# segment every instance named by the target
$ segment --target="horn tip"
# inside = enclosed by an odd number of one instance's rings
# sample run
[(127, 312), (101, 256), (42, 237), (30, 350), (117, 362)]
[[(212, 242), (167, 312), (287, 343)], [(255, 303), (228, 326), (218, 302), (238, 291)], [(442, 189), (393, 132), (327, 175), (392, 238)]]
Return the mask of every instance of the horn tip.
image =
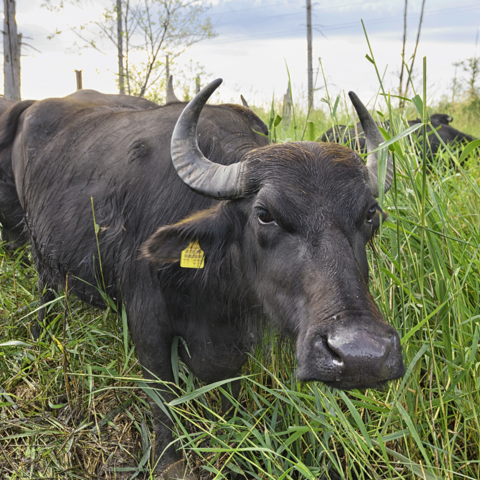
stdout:
[(355, 92), (351, 91), (349, 91), (348, 94), (351, 100), (353, 101), (358, 99), (358, 97)]
[(247, 102), (243, 96), (242, 93), (240, 96), (242, 104), (244, 107), (250, 109), (250, 108)]
[(202, 96), (206, 94), (208, 99), (213, 93), (221, 84), (224, 80), (221, 78), (217, 78), (204, 87), (197, 96)]
[(173, 75), (170, 74), (168, 78), (167, 85), (166, 98), (166, 102), (167, 106), (168, 104), (180, 102), (180, 100), (176, 97), (173, 86)]

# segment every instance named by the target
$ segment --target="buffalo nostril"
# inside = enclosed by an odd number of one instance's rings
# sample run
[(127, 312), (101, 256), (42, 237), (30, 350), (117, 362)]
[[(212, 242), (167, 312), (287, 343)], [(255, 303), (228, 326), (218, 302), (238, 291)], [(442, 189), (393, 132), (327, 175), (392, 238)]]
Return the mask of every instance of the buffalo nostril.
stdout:
[(322, 356), (326, 356), (330, 357), (332, 364), (337, 367), (341, 367), (345, 364), (342, 358), (329, 344), (328, 339), (322, 337), (316, 340), (315, 345), (316, 349), (321, 352)]
[(344, 364), (342, 360), (337, 360), (333, 355), (332, 357), (332, 362), (335, 366), (342, 367)]

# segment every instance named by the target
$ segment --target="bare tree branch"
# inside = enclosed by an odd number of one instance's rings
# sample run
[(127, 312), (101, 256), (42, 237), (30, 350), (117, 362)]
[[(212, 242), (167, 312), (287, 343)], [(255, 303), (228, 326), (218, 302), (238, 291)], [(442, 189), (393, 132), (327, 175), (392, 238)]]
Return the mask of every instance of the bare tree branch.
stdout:
[[(399, 84), (399, 96), (402, 97), (403, 91), (402, 85), (403, 81), (404, 65), (405, 49), (406, 45), (407, 29), (407, 14), (408, 0), (405, 0), (404, 15), (404, 28), (403, 37), (402, 58), (401, 69), (399, 79), (400, 83)], [(399, 106), (401, 109), (404, 105), (404, 102), (400, 97), (399, 101)]]
[[(112, 0), (112, 7), (104, 10), (99, 20), (75, 27), (68, 26), (84, 43), (86, 47), (91, 47), (102, 53), (102, 42), (106, 41), (114, 45), (119, 59), (118, 63), (119, 67), (118, 76), (120, 90), (123, 81), (129, 94), (144, 96), (162, 77), (165, 67), (164, 55), (170, 55), (171, 60), (175, 59), (190, 46), (198, 42), (215, 36), (211, 21), (205, 14), (208, 8), (194, 0)], [(53, 4), (54, 0), (45, 0), (45, 6), (51, 10), (66, 8), (63, 4), (58, 8)], [(64, 0), (82, 7), (90, 0)], [(124, 41), (121, 59), (119, 44)], [(121, 66), (121, 60), (124, 60), (123, 70)]]
[(406, 84), (404, 96), (406, 96), (408, 91), (409, 84), (411, 83), (411, 77), (413, 74), (413, 68), (417, 50), (419, 42), (424, 11), (425, 1), (427, 0), (423, 0), (422, 3), (421, 12), (418, 29), (415, 47), (410, 68), (410, 75), (408, 79)]

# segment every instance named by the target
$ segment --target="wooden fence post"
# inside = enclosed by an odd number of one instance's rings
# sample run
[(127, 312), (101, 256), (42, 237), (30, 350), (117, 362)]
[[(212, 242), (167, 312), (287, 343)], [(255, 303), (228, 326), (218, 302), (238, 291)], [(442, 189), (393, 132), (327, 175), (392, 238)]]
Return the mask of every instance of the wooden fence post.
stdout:
[(13, 100), (20, 100), (20, 60), (21, 34), (17, 34), (17, 26), (15, 17), (16, 11), (16, 2), (12, 0), (4, 0), (4, 29), (3, 33), (4, 67), (4, 97)]
[(76, 78), (76, 88), (77, 90), (81, 90), (83, 89), (82, 78), (82, 70), (75, 70)]
[(291, 97), (290, 86), (287, 86), (287, 91), (283, 99), (283, 107), (282, 116), (286, 125), (289, 125), (291, 117), (292, 111), (292, 101)]

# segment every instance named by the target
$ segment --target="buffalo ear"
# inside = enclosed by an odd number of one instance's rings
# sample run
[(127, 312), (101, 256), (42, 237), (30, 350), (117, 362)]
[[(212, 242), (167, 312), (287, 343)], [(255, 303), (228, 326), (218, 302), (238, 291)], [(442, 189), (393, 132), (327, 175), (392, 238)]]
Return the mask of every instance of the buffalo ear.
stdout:
[(238, 215), (232, 215), (232, 210), (228, 202), (223, 202), (210, 209), (198, 212), (175, 224), (159, 228), (142, 246), (142, 256), (150, 260), (165, 263), (170, 263), (179, 261), (183, 250), (192, 242), (198, 241), (201, 248), (210, 259), (215, 255), (222, 254), (227, 246), (237, 239), (240, 231), (240, 224)]
[(181, 252), (187, 247), (190, 242), (186, 239), (182, 239), (178, 234), (179, 234), (178, 230), (175, 225), (160, 228), (143, 244), (141, 249), (143, 257), (152, 261), (156, 261), (164, 263), (172, 263), (180, 260)]

